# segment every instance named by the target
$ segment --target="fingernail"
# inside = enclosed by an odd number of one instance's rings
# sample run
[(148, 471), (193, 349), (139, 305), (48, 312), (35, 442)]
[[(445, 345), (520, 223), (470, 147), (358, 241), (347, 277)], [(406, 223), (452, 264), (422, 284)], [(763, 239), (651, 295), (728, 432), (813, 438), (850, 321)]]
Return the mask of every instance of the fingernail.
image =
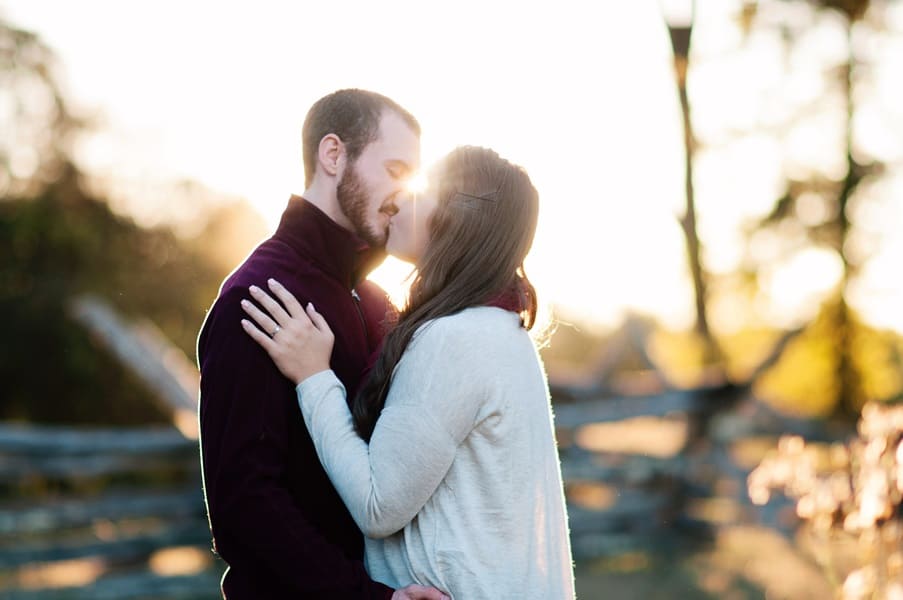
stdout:
[(244, 299), (241, 300), (241, 305), (244, 306), (249, 306), (250, 304), (250, 302), (248, 300)]
[(255, 285), (253, 285), (249, 288), (252, 293), (256, 293), (260, 291), (259, 288)]
[(307, 306), (308, 309), (311, 310), (315, 310), (314, 305), (313, 306), (312, 302), (309, 302)]
[(241, 323), (244, 326), (248, 326), (249, 324), (249, 322), (247, 320), (243, 319), (242, 318)]
[(268, 284), (272, 286), (275, 285), (279, 285), (279, 283), (274, 279), (270, 278), (269, 280), (268, 278)]

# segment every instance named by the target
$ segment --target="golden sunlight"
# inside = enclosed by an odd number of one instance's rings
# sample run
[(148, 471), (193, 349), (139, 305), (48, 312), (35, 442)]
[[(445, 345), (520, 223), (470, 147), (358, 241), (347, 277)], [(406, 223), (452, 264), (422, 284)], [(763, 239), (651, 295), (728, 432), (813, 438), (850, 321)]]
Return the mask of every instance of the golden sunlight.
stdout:
[(211, 553), (192, 546), (185, 546), (161, 549), (153, 553), (149, 560), (149, 568), (156, 574), (164, 576), (190, 575), (201, 572), (208, 568), (213, 563)]
[(583, 448), (595, 452), (612, 452), (630, 454), (641, 454), (664, 458), (676, 455), (683, 447), (686, 442), (688, 433), (688, 421), (684, 418), (660, 418), (643, 416), (629, 419), (614, 423), (592, 423), (579, 428), (576, 438), (577, 444)]
[[(207, 72), (204, 87), (195, 80), (206, 59), (195, 51), (195, 30), (172, 31), (164, 54), (146, 33), (170, 27), (165, 12), (106, 7), (107, 17), (130, 36), (128, 45), (114, 39), (87, 39), (70, 28), (81, 9), (60, 4), (51, 14), (25, 2), (16, 3), (13, 13), (24, 25), (37, 24), (61, 51), (77, 103), (104, 111), (110, 126), (99, 130), (94, 143), (79, 143), (80, 158), (96, 176), (117, 176), (146, 185), (150, 177), (189, 177), (230, 195), (244, 197), (275, 227), (289, 192), (304, 190), (298, 151), (304, 109), (324, 93), (347, 86), (375, 89), (399, 101), (416, 115), (422, 124), (422, 163), (426, 166), (461, 143), (487, 146), (526, 168), (541, 194), (541, 219), (528, 267), (543, 299), (576, 319), (610, 327), (629, 312), (649, 313), (670, 328), (686, 328), (694, 319), (692, 291), (679, 222), (684, 200), (681, 116), (673, 79), (671, 50), (661, 12), (678, 21), (686, 20), (675, 1), (626, 3), (613, 19), (598, 20), (592, 7), (575, 4), (556, 10), (518, 5), (518, 27), (500, 33), (491, 23), (511, 16), (510, 6), (478, 7), (479, 20), (467, 8), (428, 10), (415, 3), (395, 2), (395, 11), (359, 4), (345, 34), (356, 43), (339, 49), (328, 64), (311, 63), (303, 78), (295, 77), (297, 23), (333, 22), (332, 8), (328, 4), (279, 9), (249, 44), (272, 63), (265, 71), (247, 50), (232, 43), (234, 31), (244, 31), (248, 14), (238, 9), (220, 9), (217, 27), (205, 32), (206, 43), (230, 69)], [(690, 75), (694, 125), (701, 142), (695, 163), (696, 200), (707, 269), (719, 276), (741, 268), (744, 225), (764, 215), (783, 190), (782, 156), (796, 166), (817, 162), (825, 175), (840, 176), (844, 155), (833, 151), (840, 133), (817, 120), (786, 135), (782, 142), (767, 131), (754, 135), (758, 109), (777, 85), (783, 59), (775, 40), (760, 36), (745, 41), (735, 18), (742, 2), (708, 3), (699, 12), (693, 38), (695, 61)], [(769, 273), (759, 315), (780, 315), (780, 324), (805, 320), (836, 282), (836, 265), (811, 253)], [(886, 245), (865, 266), (850, 298), (871, 324), (903, 329), (898, 307), (903, 289), (884, 276), (903, 254), (901, 246)], [(815, 73), (833, 38), (830, 31), (800, 56), (794, 85), (785, 92), (799, 101), (818, 97), (825, 85)], [(892, 106), (900, 88), (890, 74), (903, 60), (902, 48), (888, 46), (872, 104), (898, 115)], [(903, 154), (898, 139), (878, 125), (865, 105), (863, 143), (894, 160)], [(391, 260), (373, 276), (398, 301), (404, 297), (409, 266)], [(506, 60), (488, 60), (484, 46), (459, 43), (461, 30), (474, 39), (498, 39)], [(140, 80), (130, 82), (108, 77), (109, 46)], [(191, 89), (196, 92), (182, 102), (160, 102), (151, 89)], [(810, 198), (800, 203), (802, 220), (824, 219), (824, 210)], [(141, 203), (146, 215), (168, 214), (179, 207), (156, 200)], [(311, 47), (325, 43), (329, 28), (309, 27), (303, 35)], [(396, 36), (369, 26), (391, 11)], [(882, 233), (894, 232), (903, 218), (898, 211), (880, 224)], [(903, 181), (891, 179), (883, 196), (899, 197)], [(219, 143), (225, 125), (240, 145)], [(185, 16), (202, 18), (207, 9), (199, 2)], [(411, 180), (411, 190), (423, 189), (423, 173)], [(435, 74), (428, 84), (408, 73)], [(765, 121), (775, 124), (782, 115), (768, 113)], [(403, 56), (406, 69), (393, 68)]]
[(98, 558), (87, 558), (59, 561), (52, 563), (30, 565), (20, 568), (17, 578), (19, 584), (25, 589), (40, 589), (85, 586), (94, 582), (106, 569), (104, 562)]
[(418, 171), (409, 180), (407, 186), (407, 190), (415, 194), (422, 192), (426, 187), (428, 183), (426, 175), (423, 171)]
[(402, 307), (406, 301), (410, 282), (414, 267), (410, 264), (390, 256), (375, 270), (367, 277), (384, 289), (392, 302), (397, 307)]

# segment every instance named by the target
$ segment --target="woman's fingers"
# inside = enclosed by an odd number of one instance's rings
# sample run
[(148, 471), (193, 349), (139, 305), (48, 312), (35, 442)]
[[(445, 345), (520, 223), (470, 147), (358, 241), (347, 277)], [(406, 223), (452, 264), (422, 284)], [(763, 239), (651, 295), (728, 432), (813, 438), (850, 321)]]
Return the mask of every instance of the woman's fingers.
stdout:
[(293, 294), (286, 289), (283, 285), (274, 279), (270, 278), (268, 281), (268, 285), (270, 289), (284, 305), (292, 317), (296, 317), (304, 312), (302, 307)]
[(269, 314), (279, 325), (284, 327), (291, 318), (291, 317), (279, 303), (263, 290), (256, 286), (250, 286), (249, 290), (254, 298), (267, 310)]
[(276, 345), (274, 341), (247, 319), (242, 319), (241, 324), (246, 333), (260, 345), (270, 354), (275, 350)]
[[(329, 369), (329, 362), (334, 341), (334, 336), (322, 316), (311, 307), (309, 313), (303, 309), (293, 317), (286, 316), (283, 322), (279, 323), (251, 301), (243, 299), (241, 305), (244, 311), (249, 315), (250, 319), (242, 319), (241, 325), (248, 335), (264, 348), (284, 376), (297, 383), (318, 372)], [(268, 306), (277, 302), (258, 289), (254, 296), (258, 301)]]
[(272, 318), (255, 306), (252, 302), (242, 299), (241, 304), (244, 311), (265, 331), (271, 336), (278, 330), (279, 326)]

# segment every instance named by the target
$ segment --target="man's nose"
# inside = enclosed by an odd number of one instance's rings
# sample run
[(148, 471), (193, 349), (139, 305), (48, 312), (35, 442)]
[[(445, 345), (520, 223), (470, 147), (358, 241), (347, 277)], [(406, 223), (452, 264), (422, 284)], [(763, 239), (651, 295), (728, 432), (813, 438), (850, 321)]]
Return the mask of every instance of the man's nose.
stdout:
[(410, 205), (414, 203), (416, 194), (407, 190), (398, 194), (393, 200), (387, 208), (392, 211), (391, 214), (393, 216), (398, 213), (400, 209), (400, 205)]

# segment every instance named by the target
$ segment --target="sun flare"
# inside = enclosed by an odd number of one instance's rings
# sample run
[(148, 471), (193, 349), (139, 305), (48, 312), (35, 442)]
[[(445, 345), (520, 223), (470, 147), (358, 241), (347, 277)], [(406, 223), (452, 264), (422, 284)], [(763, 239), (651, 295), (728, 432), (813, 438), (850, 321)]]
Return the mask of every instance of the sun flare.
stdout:
[(418, 194), (422, 192), (426, 189), (428, 182), (425, 172), (419, 171), (412, 176), (407, 182), (406, 189), (413, 194)]

